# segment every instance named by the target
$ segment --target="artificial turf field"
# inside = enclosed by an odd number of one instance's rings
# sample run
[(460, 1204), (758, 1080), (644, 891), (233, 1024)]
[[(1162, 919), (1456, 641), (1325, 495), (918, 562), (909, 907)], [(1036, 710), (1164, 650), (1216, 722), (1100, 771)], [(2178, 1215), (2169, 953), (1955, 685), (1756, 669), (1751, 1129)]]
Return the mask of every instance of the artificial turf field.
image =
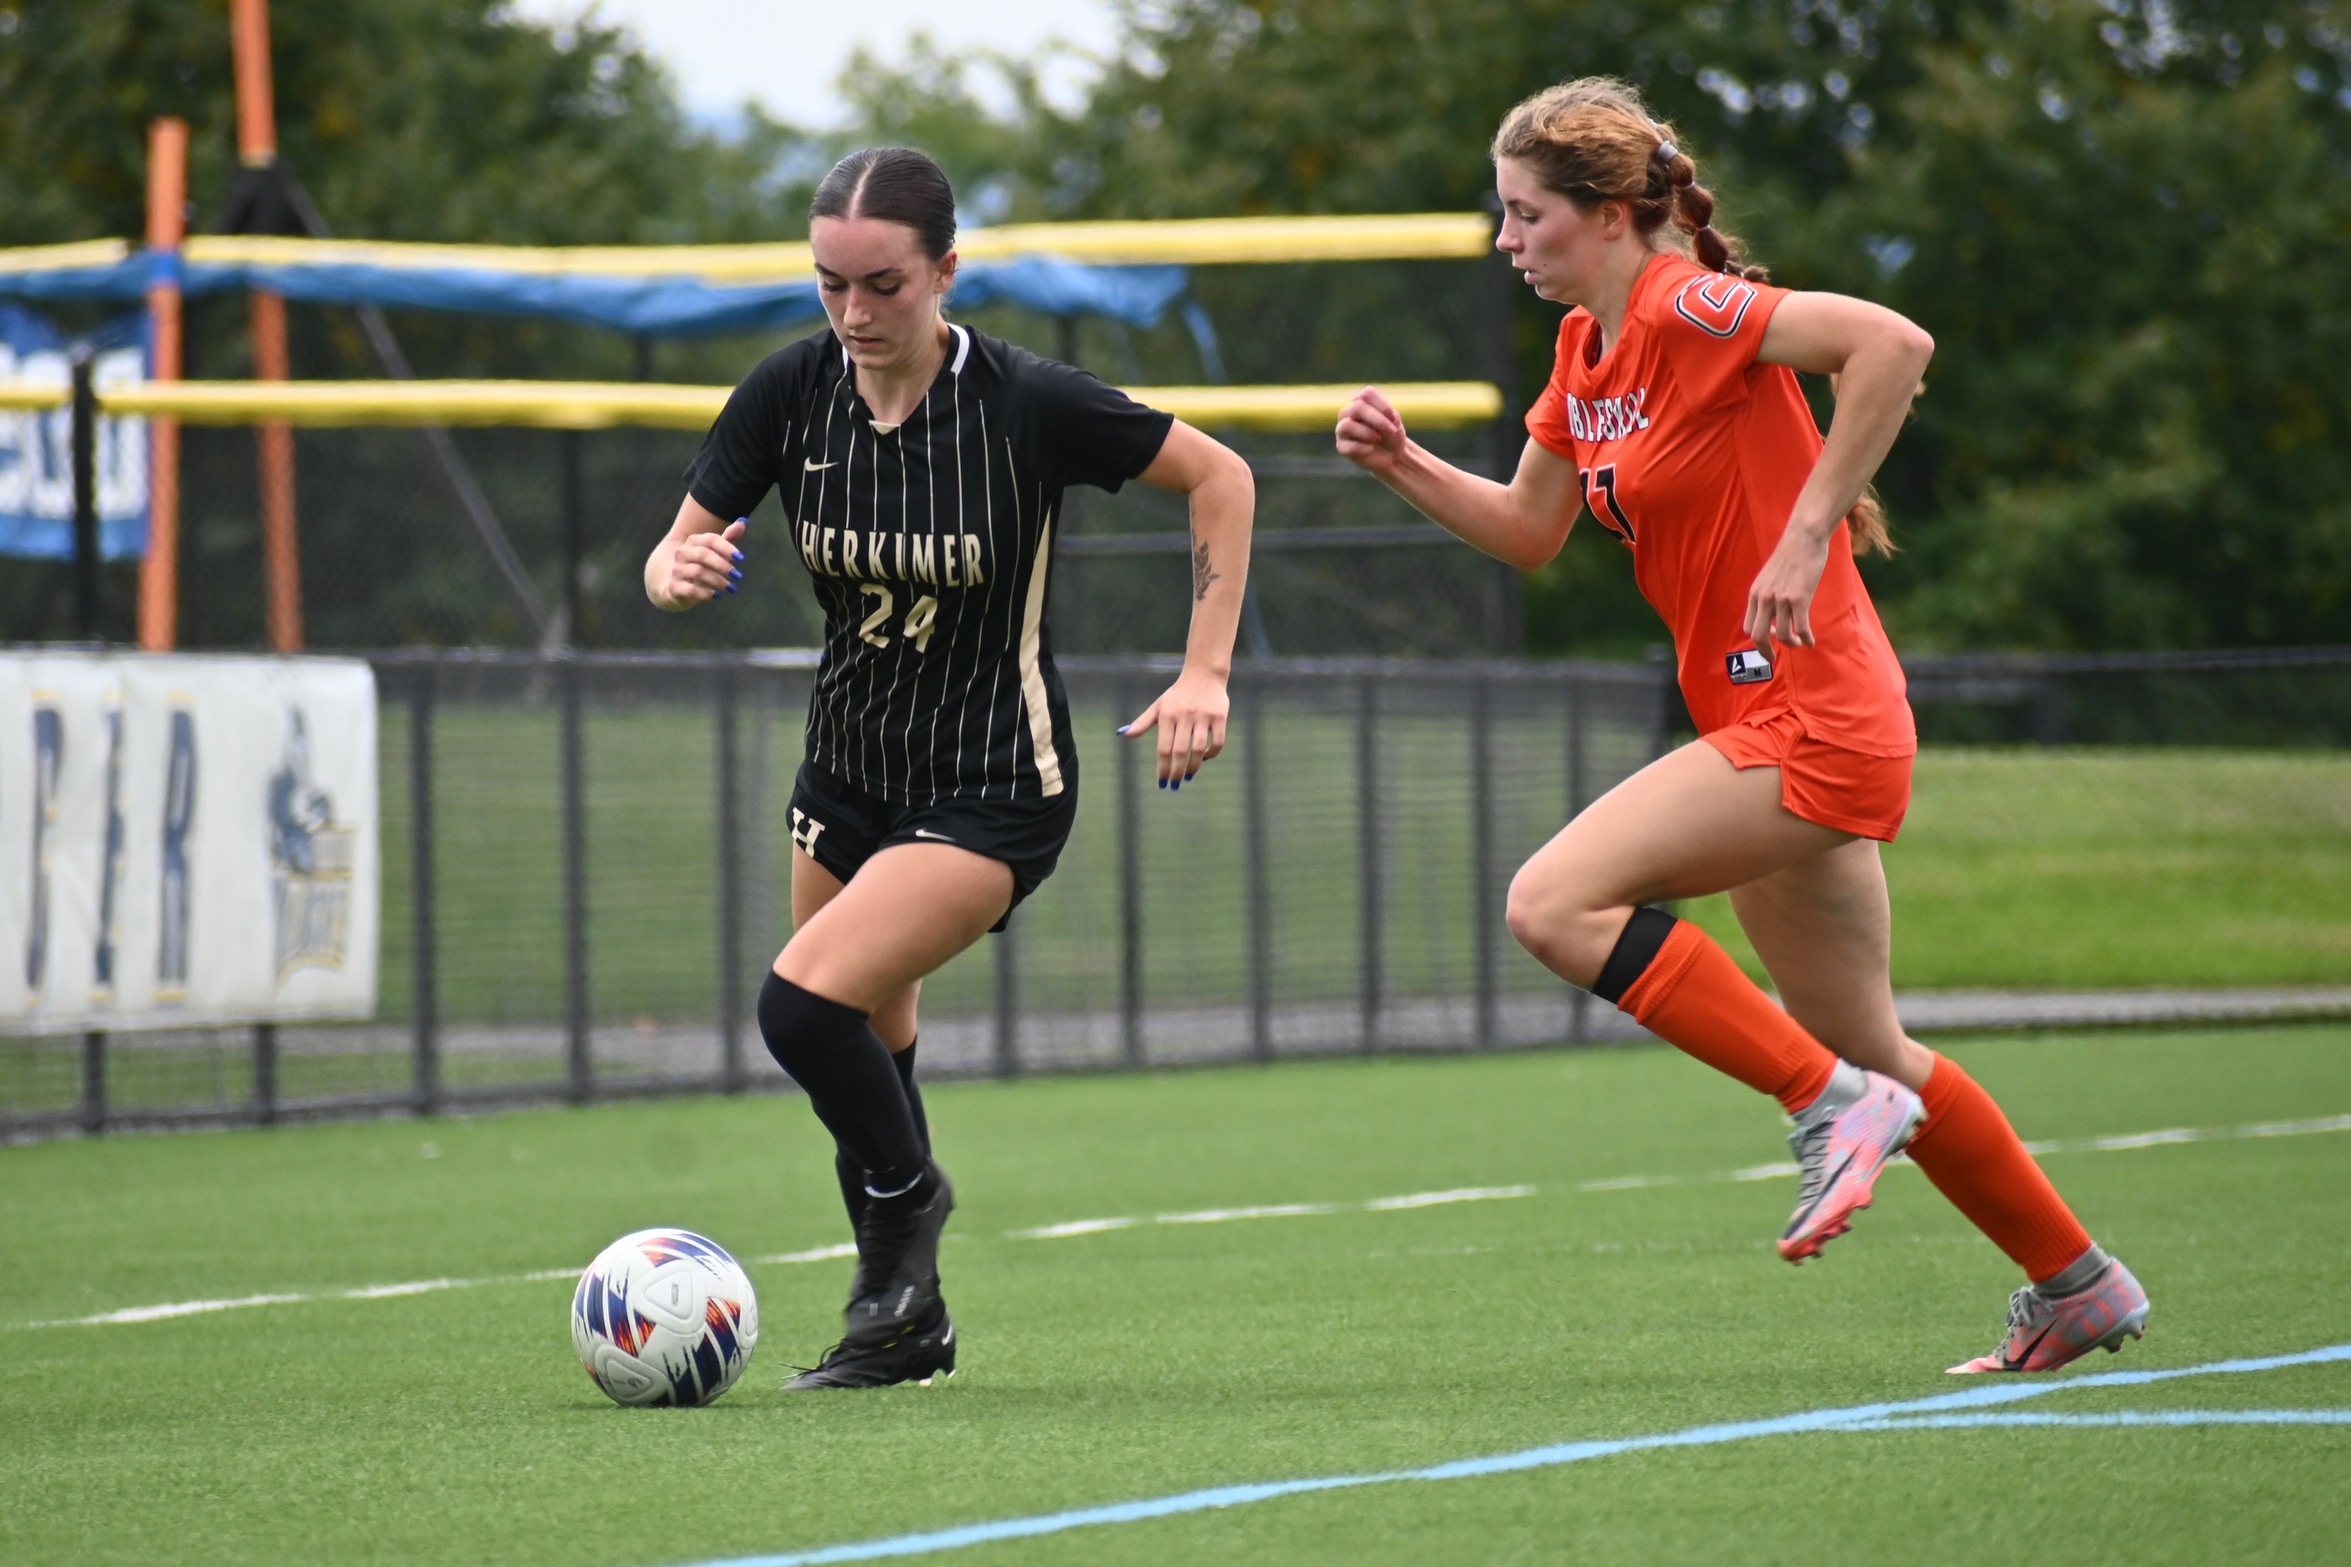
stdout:
[[(1854, 1233), (1799, 1271), (1771, 1252), (1793, 1181), (1723, 1176), (1786, 1157), (1771, 1106), (1666, 1049), (1351, 1062), (932, 1087), (928, 1103), (962, 1202), (942, 1257), (965, 1370), (945, 1387), (784, 1397), (779, 1376), (829, 1341), (846, 1262), (757, 1264), (764, 1337), (745, 1382), (707, 1411), (624, 1411), (604, 1401), (570, 1355), (567, 1280), (513, 1275), (576, 1267), (618, 1233), (657, 1223), (699, 1228), (748, 1258), (825, 1247), (846, 1235), (819, 1131), (799, 1100), (780, 1096), (0, 1148), (0, 1254), (9, 1259), (0, 1369), (0, 1561), (679, 1563), (776, 1553), (1247, 1483), (1401, 1470), (1591, 1438), (1634, 1436), (1951, 1393), (1941, 1367), (1992, 1345), (2013, 1273), (1908, 1167), (1891, 1170)], [(970, 1563), (1820, 1562), (1826, 1553), (1910, 1562), (2339, 1562), (2351, 1531), (2351, 1425), (2267, 1423), (1818, 1431), (1640, 1452), (1480, 1477), (1373, 1484), (977, 1545), (928, 1558)], [(2001, 1098), (2077, 1208), (2155, 1295), (2149, 1339), (2081, 1372), (2182, 1368), (2351, 1343), (2351, 1027), (2021, 1037), (1945, 1046)], [(2067, 1418), (2125, 1411), (2302, 1411), (2351, 1420), (2351, 1361), (2079, 1390), (2001, 1408)], [(110, 1325), (29, 1325), (171, 1302), (340, 1291), (437, 1279), (505, 1279), (426, 1292), (301, 1301)], [(2283, 1123), (2290, 1134), (2077, 1146), (2161, 1129)], [(1151, 1223), (1155, 1215), (1294, 1203), (1336, 1211), (1215, 1222)], [(1363, 1204), (1402, 1194), (1523, 1186), (1530, 1194), (1391, 1209)], [(1036, 1240), (1007, 1232), (1118, 1216), (1133, 1226)]]

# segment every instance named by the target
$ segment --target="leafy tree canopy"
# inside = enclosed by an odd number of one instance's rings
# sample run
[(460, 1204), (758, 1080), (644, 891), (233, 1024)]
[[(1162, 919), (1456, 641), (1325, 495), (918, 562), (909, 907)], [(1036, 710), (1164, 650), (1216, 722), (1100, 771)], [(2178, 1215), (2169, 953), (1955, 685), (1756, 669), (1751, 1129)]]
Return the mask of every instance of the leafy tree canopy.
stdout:
[[(1016, 72), (1012, 123), (990, 120), (954, 63), (929, 55), (864, 82), (873, 129), (919, 128), (972, 153), (961, 172), (1018, 215), (1043, 217), (1461, 209), (1491, 189), (1486, 140), (1510, 103), (1562, 77), (1607, 72), (1635, 82), (1699, 159), (1724, 215), (1785, 284), (1872, 296), (1919, 319), (1941, 344), (1919, 412), (1883, 478), (1905, 553), (1872, 573), (1909, 645), (2143, 646), (2351, 640), (2351, 269), (2351, 13), (2333, 0), (1721, 0), (1694, 6), (1598, 0), (1128, 0), (1124, 43), (1081, 112), (1059, 114)], [(1534, 584), (1538, 641), (1576, 641), (1575, 585), (1621, 575), (1577, 557), (1577, 545)], [(1519, 391), (1534, 390), (1546, 369), (1550, 321), (1526, 303)]]
[[(661, 73), (616, 29), (529, 26), (490, 0), (276, 0), (273, 16), (282, 151), (341, 233), (539, 243), (718, 240), (798, 233), (808, 180), (841, 141), (906, 140), (939, 154), (978, 219), (1463, 209), (1490, 189), (1486, 139), (1511, 102), (1561, 77), (1604, 71), (1636, 82), (1699, 160), (1731, 228), (1788, 284), (1872, 296), (1919, 319), (1941, 345), (1915, 418), (1882, 478), (1904, 554), (1869, 569), (1905, 645), (2108, 647), (2351, 641), (2351, 106), (2351, 7), (2342, 0), (1154, 0), (1121, 0), (1123, 40), (1079, 108), (1056, 108), (1032, 63), (951, 56), (923, 43), (894, 63), (860, 57), (844, 80), (860, 120), (847, 137), (815, 137), (750, 113), (728, 138), (690, 125)], [(0, 0), (0, 245), (138, 232), (146, 122), (168, 112), (191, 120), (199, 218), (225, 188), (234, 149), (226, 0)], [(1236, 377), (1478, 372), (1462, 347), (1480, 283), (1465, 269), (1203, 269), (1196, 288), (1222, 326)], [(1531, 585), (1530, 628), (1538, 648), (1651, 635), (1606, 545), (1581, 538)], [(1517, 392), (1541, 384), (1554, 315), (1519, 300)], [(977, 90), (994, 69), (1009, 97)]]

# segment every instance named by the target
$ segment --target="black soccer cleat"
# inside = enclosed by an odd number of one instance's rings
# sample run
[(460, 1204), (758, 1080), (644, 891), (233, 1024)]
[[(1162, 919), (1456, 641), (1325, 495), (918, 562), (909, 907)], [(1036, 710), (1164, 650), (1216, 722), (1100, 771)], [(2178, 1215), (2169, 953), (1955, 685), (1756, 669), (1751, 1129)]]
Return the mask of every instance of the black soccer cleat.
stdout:
[(905, 1332), (889, 1343), (861, 1346), (845, 1340), (828, 1351), (816, 1368), (805, 1370), (783, 1384), (786, 1391), (885, 1387), (910, 1382), (926, 1387), (955, 1374), (955, 1327), (941, 1302), (933, 1319), (920, 1329)]
[[(910, 1200), (874, 1199), (868, 1203), (857, 1233), (859, 1259), (846, 1311), (841, 1347), (861, 1350), (887, 1348), (945, 1316), (936, 1262), (942, 1230), (954, 1205), (952, 1184), (936, 1163), (930, 1163)], [(929, 1194), (918, 1202), (910, 1201), (927, 1185)]]

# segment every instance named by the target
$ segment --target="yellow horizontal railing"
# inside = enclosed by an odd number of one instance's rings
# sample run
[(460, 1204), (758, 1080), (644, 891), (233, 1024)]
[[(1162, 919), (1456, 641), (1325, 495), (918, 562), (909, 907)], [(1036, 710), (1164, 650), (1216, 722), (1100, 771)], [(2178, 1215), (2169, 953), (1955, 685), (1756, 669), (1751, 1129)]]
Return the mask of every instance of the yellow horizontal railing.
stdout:
[[(1491, 220), (1475, 212), (1343, 216), (1271, 217), (1029, 224), (967, 230), (959, 237), (958, 253), (967, 262), (1041, 254), (1094, 264), (1212, 264), (1474, 258), (1486, 254), (1491, 243)], [(183, 246), (188, 264), (363, 265), (397, 270), (462, 269), (537, 276), (693, 277), (719, 284), (804, 280), (814, 265), (807, 243), (606, 247), (529, 247), (241, 236), (195, 236)], [(112, 264), (132, 253), (122, 240), (0, 250), (0, 273)]]
[(38, 411), (62, 406), (70, 400), (70, 389), (63, 385), (46, 383), (0, 382), (0, 412), (15, 411)]
[(111, 266), (127, 258), (131, 252), (129, 244), (120, 238), (27, 247), (0, 248), (0, 274), (15, 274), (61, 269)]
[[(586, 429), (628, 425), (702, 430), (716, 417), (731, 387), (633, 383), (474, 381), (187, 382), (98, 389), (102, 410), (117, 415), (168, 415), (193, 424), (237, 425), (272, 422), (318, 427), (438, 424)], [(1199, 426), (1284, 431), (1327, 429), (1359, 386), (1343, 383), (1314, 385), (1128, 387), (1129, 396)], [(1407, 422), (1436, 429), (1484, 423), (1501, 415), (1499, 389), (1482, 382), (1387, 383), (1382, 389)], [(65, 386), (0, 382), (0, 410), (36, 410), (61, 406), (70, 396)]]

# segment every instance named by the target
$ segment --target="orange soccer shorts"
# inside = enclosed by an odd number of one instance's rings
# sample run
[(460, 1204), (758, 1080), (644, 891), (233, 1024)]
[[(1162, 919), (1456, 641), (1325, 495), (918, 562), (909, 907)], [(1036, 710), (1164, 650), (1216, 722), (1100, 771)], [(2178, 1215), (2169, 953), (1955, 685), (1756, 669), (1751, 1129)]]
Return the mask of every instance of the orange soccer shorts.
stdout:
[(1792, 814), (1817, 824), (1888, 843), (1895, 839), (1909, 804), (1913, 757), (1872, 756), (1812, 739), (1798, 714), (1786, 710), (1707, 733), (1700, 738), (1727, 757), (1735, 768), (1778, 767), (1782, 775), (1782, 803)]

